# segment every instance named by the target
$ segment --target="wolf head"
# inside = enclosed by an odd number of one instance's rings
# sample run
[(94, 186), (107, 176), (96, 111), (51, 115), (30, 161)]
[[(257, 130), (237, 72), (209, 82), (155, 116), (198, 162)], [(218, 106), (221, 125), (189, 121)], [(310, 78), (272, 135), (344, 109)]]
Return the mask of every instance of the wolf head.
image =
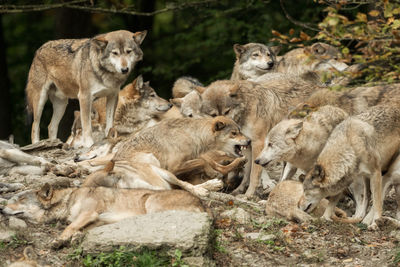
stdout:
[(248, 79), (255, 78), (272, 70), (276, 64), (276, 55), (280, 49), (277, 47), (269, 47), (265, 45), (258, 43), (249, 43), (245, 45), (234, 44), (233, 48), (236, 55), (237, 62), (239, 63), (239, 71), (241, 75), (244, 79)]
[(147, 31), (133, 33), (125, 30), (120, 30), (99, 35), (90, 40), (99, 53), (98, 58), (100, 65), (108, 71), (113, 73), (117, 73), (127, 76), (135, 66), (136, 62), (140, 61), (143, 57), (143, 53), (140, 47), (140, 45), (143, 41), (147, 33)]
[(2, 213), (13, 216), (17, 216), (28, 220), (33, 223), (38, 223), (45, 222), (47, 218), (46, 217), (45, 213), (48, 208), (48, 204), (53, 196), (53, 187), (46, 183), (40, 190), (30, 190), (24, 191), (13, 196), (7, 203), (7, 205), (1, 208)]
[(320, 201), (324, 198), (328, 196), (323, 184), (326, 178), (325, 170), (322, 165), (316, 164), (313, 169), (310, 170), (305, 177), (302, 177), (302, 179), (304, 190), (304, 194), (299, 203), (299, 208), (307, 212), (310, 212), (315, 209)]
[(263, 166), (267, 166), (270, 162), (277, 161), (288, 161), (294, 157), (296, 153), (296, 145), (295, 140), (301, 131), (303, 126), (303, 120), (290, 119), (292, 120), (284, 120), (274, 126), (268, 134), (266, 138), (262, 152), (260, 153), (255, 161), (255, 163)]
[(220, 116), (213, 118), (212, 125), (212, 132), (214, 133), (216, 140), (216, 145), (215, 149), (218, 150), (223, 151), (234, 157), (243, 157), (243, 150), (247, 149), (251, 142), (250, 139), (245, 136), (240, 132), (240, 128), (235, 122), (228, 118)]
[(181, 113), (184, 117), (199, 118), (204, 116), (201, 112), (202, 99), (201, 95), (197, 90), (193, 90), (182, 98), (175, 98), (170, 100), (173, 104), (179, 108)]
[(136, 92), (133, 95), (133, 102), (136, 107), (136, 111), (137, 115), (145, 115), (149, 117), (153, 118), (166, 112), (172, 107), (172, 104), (157, 95), (154, 89), (150, 86), (149, 82), (144, 82), (142, 76), (140, 75), (132, 82), (132, 86)]

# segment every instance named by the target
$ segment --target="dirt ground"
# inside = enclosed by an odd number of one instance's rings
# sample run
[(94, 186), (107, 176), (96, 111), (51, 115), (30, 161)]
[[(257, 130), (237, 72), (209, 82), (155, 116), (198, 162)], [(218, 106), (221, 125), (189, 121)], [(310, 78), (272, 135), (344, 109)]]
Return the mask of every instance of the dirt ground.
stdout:
[[(280, 218), (270, 218), (266, 216), (263, 209), (230, 201), (223, 202), (210, 200), (203, 202), (214, 212), (214, 233), (215, 239), (210, 248), (210, 256), (218, 266), (396, 266), (400, 260), (400, 230), (388, 225), (383, 225), (379, 231), (369, 231), (364, 224), (347, 224), (328, 222), (320, 220), (310, 223), (297, 224)], [(66, 227), (62, 221), (44, 225), (34, 225), (28, 222), (26, 228), (16, 230), (9, 241), (0, 241), (0, 266), (6, 266), (10, 263), (21, 258), (25, 247), (32, 246), (38, 257), (38, 263), (44, 266), (81, 266), (78, 242), (74, 242), (68, 247), (57, 250), (50, 249), (50, 243)], [(25, 186), (18, 191), (40, 187), (45, 182), (60, 179), (68, 179), (74, 185), (78, 186), (84, 179), (85, 173), (80, 169), (74, 173), (63, 173), (74, 178), (66, 178), (61, 174), (49, 173), (43, 176), (27, 175), (0, 175), (0, 183), (20, 183)], [(77, 151), (54, 148), (37, 151), (31, 154), (40, 155), (58, 164), (72, 160)], [(222, 216), (223, 211), (242, 208), (249, 217), (244, 221), (240, 221)], [(387, 197), (384, 204), (384, 215), (394, 217), (396, 206), (393, 191)], [(0, 214), (0, 233), (10, 231), (8, 218)], [(350, 199), (346, 199), (339, 204), (344, 209), (350, 213), (354, 208)], [(0, 197), (4, 199), (10, 198), (15, 192), (1, 192)]]

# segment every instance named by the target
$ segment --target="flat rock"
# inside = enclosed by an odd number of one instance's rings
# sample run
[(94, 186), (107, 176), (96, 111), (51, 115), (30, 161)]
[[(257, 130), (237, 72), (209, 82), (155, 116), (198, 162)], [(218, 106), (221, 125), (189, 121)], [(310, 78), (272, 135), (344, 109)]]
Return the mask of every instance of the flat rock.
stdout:
[(11, 216), (9, 219), (9, 227), (12, 229), (23, 229), (27, 228), (27, 225), (24, 220)]
[(12, 238), (15, 233), (14, 231), (0, 227), (0, 242), (7, 242), (11, 241)]
[(124, 246), (128, 249), (135, 250), (139, 250), (143, 248), (156, 249), (160, 249), (173, 256), (176, 249), (180, 250), (184, 256), (202, 256), (205, 254), (210, 242), (211, 236), (211, 220), (207, 213), (196, 213), (184, 211), (167, 211), (163, 212), (137, 216), (125, 219), (117, 223), (105, 225), (91, 229), (87, 233), (82, 244), (85, 253), (95, 253), (112, 251), (120, 246)]

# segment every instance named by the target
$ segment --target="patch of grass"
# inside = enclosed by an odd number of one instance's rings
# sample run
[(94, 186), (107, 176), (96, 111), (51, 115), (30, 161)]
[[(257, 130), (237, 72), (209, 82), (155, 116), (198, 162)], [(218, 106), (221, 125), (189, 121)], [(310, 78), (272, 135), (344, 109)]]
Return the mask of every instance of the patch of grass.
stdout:
[(25, 238), (17, 234), (13, 235), (11, 240), (6, 246), (7, 248), (11, 248), (14, 249), (23, 246), (25, 246), (32, 243), (32, 242), (27, 241)]
[(178, 249), (176, 249), (175, 252), (175, 256), (172, 262), (172, 266), (175, 267), (189, 267), (188, 265), (184, 264), (184, 263), (182, 259), (182, 252)]
[(360, 229), (364, 231), (368, 230), (368, 226), (366, 224), (360, 223), (356, 223), (356, 226)]
[(215, 250), (221, 253), (227, 253), (227, 251), (223, 244), (223, 241), (219, 240), (221, 239), (221, 235), (223, 231), (220, 229), (215, 229), (214, 232), (214, 246)]
[(285, 219), (277, 218), (273, 218), (264, 223), (259, 223), (255, 221), (252, 221), (253, 227), (258, 228), (263, 230), (267, 230), (271, 228), (278, 227), (282, 227), (287, 225), (288, 223)]
[[(116, 267), (123, 267), (127, 266), (144, 267), (155, 266), (153, 267), (162, 266), (171, 266), (170, 258), (165, 255), (161, 255), (154, 251), (144, 250), (140, 252), (133, 252), (127, 251), (125, 247), (121, 246), (121, 247), (117, 249), (110, 253), (102, 253), (95, 255), (87, 255), (80, 260), (83, 266)], [(72, 253), (71, 257), (76, 259), (80, 257), (80, 252), (79, 248)], [(179, 265), (181, 262), (180, 256), (179, 258), (178, 265), (173, 265), (174, 266), (179, 266), (183, 267), (185, 265)]]
[(396, 266), (398, 266), (400, 262), (400, 250), (397, 250), (394, 256), (393, 260), (393, 264)]

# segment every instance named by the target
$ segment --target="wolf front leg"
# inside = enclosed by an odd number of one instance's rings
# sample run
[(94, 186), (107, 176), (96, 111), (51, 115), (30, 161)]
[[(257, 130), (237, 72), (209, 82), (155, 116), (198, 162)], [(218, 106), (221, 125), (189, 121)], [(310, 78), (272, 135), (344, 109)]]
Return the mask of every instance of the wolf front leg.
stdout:
[(74, 221), (72, 221), (70, 225), (68, 225), (59, 238), (54, 241), (53, 240), (52, 247), (56, 249), (59, 248), (65, 244), (72, 236), (74, 234), (81, 229), (90, 223), (95, 222), (98, 218), (99, 214), (97, 212), (93, 211), (86, 211), (88, 212), (83, 212), (80, 214), (78, 216)]
[(109, 132), (109, 130), (113, 127), (114, 117), (115, 112), (118, 102), (118, 96), (119, 90), (118, 90), (107, 96), (106, 107), (106, 121), (105, 136), (107, 136)]
[(371, 209), (371, 210), (367, 216), (366, 216), (362, 222), (368, 225), (368, 228), (372, 230), (377, 230), (378, 227), (376, 221), (382, 217), (383, 202), (382, 193), (382, 180), (381, 171), (379, 167), (378, 169), (374, 170), (370, 178), (370, 186), (372, 199), (373, 203)]
[(261, 172), (262, 170), (262, 166), (255, 164), (254, 160), (261, 152), (263, 148), (264, 144), (264, 138), (261, 139), (257, 140), (256, 140), (252, 142), (252, 153), (251, 151), (252, 157), (251, 164), (250, 181), (249, 186), (245, 194), (248, 197), (253, 196), (258, 185), (259, 185)]
[(94, 143), (92, 137), (91, 113), (92, 105), (92, 97), (90, 93), (91, 92), (82, 92), (81, 89), (78, 95), (78, 96), (80, 108), (80, 112), (82, 127), (82, 136), (83, 138), (81, 146), (86, 147), (91, 147)]

